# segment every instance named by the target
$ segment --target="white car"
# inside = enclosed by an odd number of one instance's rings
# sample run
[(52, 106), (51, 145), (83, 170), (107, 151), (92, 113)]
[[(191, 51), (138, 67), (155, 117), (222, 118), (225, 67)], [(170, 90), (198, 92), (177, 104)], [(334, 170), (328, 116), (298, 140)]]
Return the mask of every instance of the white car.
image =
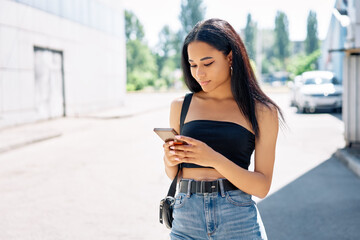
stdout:
[[(299, 112), (314, 112), (318, 109), (331, 110), (335, 110), (340, 113), (342, 109), (342, 98), (343, 88), (342, 86), (332, 72), (326, 71), (309, 71), (305, 72), (301, 75), (301, 83), (294, 89), (293, 98), (293, 104), (297, 107)], [(300, 81), (299, 77), (297, 80)]]
[(291, 102), (291, 106), (296, 106), (296, 101), (299, 87), (301, 87), (302, 83), (302, 79), (301, 75), (299, 75), (295, 77), (293, 82), (289, 82), (289, 86), (291, 89), (291, 94), (290, 98)]

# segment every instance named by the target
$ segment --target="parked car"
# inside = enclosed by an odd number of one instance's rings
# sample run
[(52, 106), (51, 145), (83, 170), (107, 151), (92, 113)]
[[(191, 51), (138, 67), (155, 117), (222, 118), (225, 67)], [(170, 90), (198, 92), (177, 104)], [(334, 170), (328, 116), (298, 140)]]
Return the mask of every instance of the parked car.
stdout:
[(301, 75), (299, 75), (295, 77), (293, 82), (288, 82), (291, 83), (289, 86), (291, 90), (290, 103), (291, 106), (296, 106), (296, 101), (297, 95), (299, 91), (298, 90), (299, 88), (302, 84), (302, 79)]
[(301, 75), (302, 76), (297, 78), (298, 84), (294, 83), (293, 88), (293, 104), (297, 107), (299, 112), (314, 112), (318, 109), (327, 110), (335, 110), (340, 113), (342, 109), (342, 98), (343, 88), (342, 86), (332, 72), (328, 71), (309, 71), (305, 72)]

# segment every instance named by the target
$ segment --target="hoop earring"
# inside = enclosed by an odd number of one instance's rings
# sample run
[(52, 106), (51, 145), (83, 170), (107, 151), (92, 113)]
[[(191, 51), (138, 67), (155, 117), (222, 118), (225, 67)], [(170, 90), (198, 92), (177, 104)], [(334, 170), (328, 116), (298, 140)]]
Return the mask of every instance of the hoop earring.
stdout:
[(230, 71), (232, 77), (233, 73), (233, 67), (232, 66), (230, 67), (231, 73)]

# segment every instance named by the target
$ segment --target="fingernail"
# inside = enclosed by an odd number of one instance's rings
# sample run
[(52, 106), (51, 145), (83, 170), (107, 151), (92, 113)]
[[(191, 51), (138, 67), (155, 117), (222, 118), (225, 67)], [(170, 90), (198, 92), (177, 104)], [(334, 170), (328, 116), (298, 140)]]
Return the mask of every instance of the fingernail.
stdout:
[(180, 135), (176, 135), (175, 138), (180, 139), (182, 137)]
[(174, 149), (174, 146), (170, 146), (170, 149)]
[(178, 161), (179, 161), (179, 158), (173, 158)]
[(170, 154), (175, 154), (175, 151), (170, 151)]
[(170, 145), (174, 145), (172, 144), (175, 142), (171, 141), (169, 143)]

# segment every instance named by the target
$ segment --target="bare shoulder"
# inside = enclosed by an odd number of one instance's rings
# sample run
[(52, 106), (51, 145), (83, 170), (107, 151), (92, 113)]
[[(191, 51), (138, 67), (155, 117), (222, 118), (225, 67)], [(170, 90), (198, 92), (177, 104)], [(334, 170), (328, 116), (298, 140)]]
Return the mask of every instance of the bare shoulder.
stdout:
[(257, 102), (256, 105), (255, 110), (256, 108), (256, 114), (259, 119), (260, 120), (265, 118), (265, 119), (269, 118), (273, 118), (278, 119), (278, 110), (274, 105), (270, 104), (266, 105), (260, 102)]
[(262, 129), (263, 129), (267, 131), (271, 130), (271, 129), (277, 132), (279, 122), (278, 115), (278, 110), (274, 105), (270, 104), (266, 105), (262, 103), (258, 102), (257, 101), (256, 108), (256, 115), (260, 130), (260, 133)]
[(175, 110), (180, 110), (181, 112), (182, 105), (184, 100), (184, 96), (180, 96), (182, 97), (175, 98), (171, 103), (171, 108)]
[(181, 111), (184, 100), (184, 96), (176, 98), (171, 102), (170, 113), (170, 126), (176, 130), (178, 133), (180, 130), (180, 119)]

